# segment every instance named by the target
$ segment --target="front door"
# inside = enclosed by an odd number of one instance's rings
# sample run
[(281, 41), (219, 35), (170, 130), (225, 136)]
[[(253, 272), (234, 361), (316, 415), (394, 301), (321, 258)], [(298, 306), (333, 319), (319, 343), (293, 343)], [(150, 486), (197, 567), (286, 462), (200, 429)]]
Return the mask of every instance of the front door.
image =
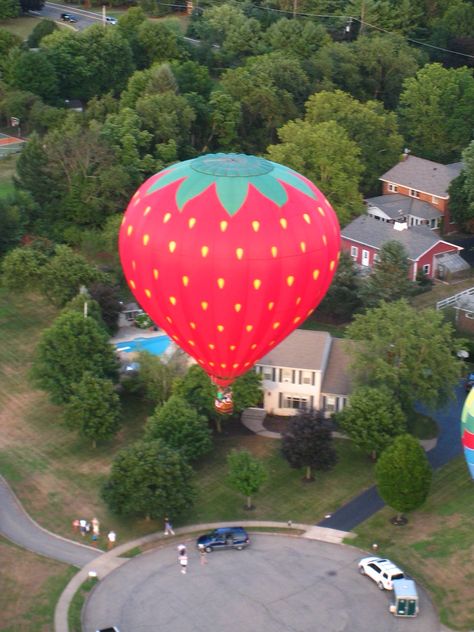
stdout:
[(362, 260), (361, 262), (363, 266), (369, 266), (369, 251), (363, 249), (362, 252)]

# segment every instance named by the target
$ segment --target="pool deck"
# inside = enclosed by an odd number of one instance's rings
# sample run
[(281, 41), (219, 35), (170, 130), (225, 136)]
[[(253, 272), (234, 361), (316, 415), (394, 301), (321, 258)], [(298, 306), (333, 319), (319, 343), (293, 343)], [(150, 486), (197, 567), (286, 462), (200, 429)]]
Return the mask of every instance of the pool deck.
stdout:
[(158, 328), (158, 330), (154, 330), (153, 328), (141, 329), (134, 326), (122, 326), (114, 336), (110, 338), (109, 342), (114, 345), (135, 340), (141, 338), (154, 338), (167, 335), (164, 331)]

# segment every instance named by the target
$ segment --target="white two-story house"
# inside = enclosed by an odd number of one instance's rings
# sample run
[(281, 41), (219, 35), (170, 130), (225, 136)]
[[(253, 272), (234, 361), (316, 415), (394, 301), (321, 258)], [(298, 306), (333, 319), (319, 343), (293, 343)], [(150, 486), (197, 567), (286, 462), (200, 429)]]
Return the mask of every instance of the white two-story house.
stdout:
[(263, 376), (264, 408), (267, 413), (279, 415), (293, 415), (300, 409), (321, 410), (328, 414), (341, 410), (346, 405), (351, 388), (349, 367), (350, 357), (348, 352), (349, 340), (332, 338), (330, 333), (297, 329), (265, 356), (255, 364), (255, 370)]

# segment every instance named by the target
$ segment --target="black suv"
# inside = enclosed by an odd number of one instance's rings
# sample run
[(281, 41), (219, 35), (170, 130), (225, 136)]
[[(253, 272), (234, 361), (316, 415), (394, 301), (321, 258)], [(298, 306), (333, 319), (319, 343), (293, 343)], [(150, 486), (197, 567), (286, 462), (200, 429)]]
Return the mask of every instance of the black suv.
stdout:
[(64, 21), (72, 23), (76, 23), (77, 22), (77, 18), (74, 16), (70, 14), (66, 13), (62, 13), (61, 16), (61, 20)]
[(241, 527), (224, 527), (222, 528), (218, 528), (211, 532), (200, 536), (197, 540), (197, 546), (204, 545), (206, 551), (209, 553), (216, 549), (234, 548), (238, 550), (241, 550), (250, 544), (250, 540), (246, 531)]

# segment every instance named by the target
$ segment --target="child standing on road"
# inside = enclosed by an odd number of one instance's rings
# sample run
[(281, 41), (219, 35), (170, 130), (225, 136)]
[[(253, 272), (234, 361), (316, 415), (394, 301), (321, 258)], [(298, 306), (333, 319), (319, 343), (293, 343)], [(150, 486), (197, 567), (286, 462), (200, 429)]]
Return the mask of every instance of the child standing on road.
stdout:
[(172, 525), (168, 517), (165, 517), (164, 522), (164, 535), (169, 535), (169, 534), (174, 536), (175, 534), (174, 529), (173, 531)]
[(206, 550), (204, 544), (199, 544), (198, 547), (199, 552), (200, 556), (200, 564), (202, 565), (206, 565), (207, 563), (207, 555)]
[(184, 545), (179, 545), (178, 548), (178, 562), (181, 568), (181, 572), (182, 574), (186, 574), (187, 570), (188, 559), (187, 555), (186, 546)]

